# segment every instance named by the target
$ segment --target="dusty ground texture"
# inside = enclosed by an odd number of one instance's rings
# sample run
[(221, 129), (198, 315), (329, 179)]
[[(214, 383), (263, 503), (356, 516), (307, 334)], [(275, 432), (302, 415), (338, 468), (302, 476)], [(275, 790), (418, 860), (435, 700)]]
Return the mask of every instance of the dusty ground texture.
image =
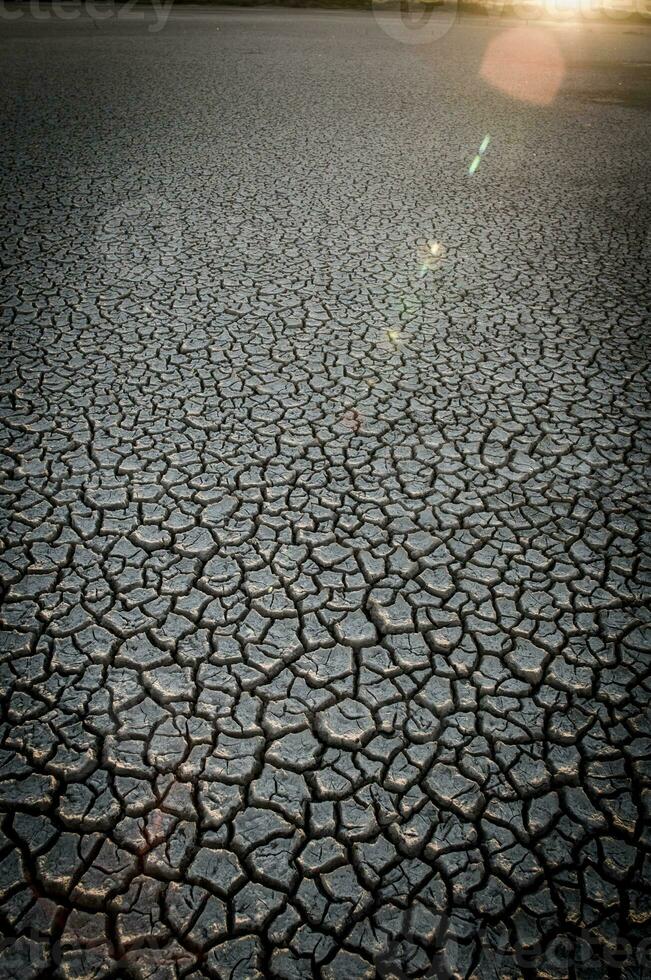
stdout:
[[(644, 319), (648, 298), (648, 34), (642, 29), (545, 28), (529, 83), (520, 76), (526, 41), (503, 22), (463, 19), (432, 45), (398, 44), (366, 14), (183, 11), (156, 34), (136, 18), (1, 22), (5, 242), (3, 606), (0, 881), (2, 977), (271, 978), (647, 976), (649, 726), (648, 538), (645, 546), (649, 432)], [(511, 55), (486, 68), (485, 52), (515, 38)]]

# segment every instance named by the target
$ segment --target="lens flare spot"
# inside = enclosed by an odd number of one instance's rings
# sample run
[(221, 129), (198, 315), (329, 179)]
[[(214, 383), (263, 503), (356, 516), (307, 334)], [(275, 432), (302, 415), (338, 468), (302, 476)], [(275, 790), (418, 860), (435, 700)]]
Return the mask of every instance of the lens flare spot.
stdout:
[(474, 174), (477, 170), (481, 161), (481, 155), (477, 154), (471, 163), (468, 171), (470, 175)]
[(363, 422), (363, 418), (360, 412), (353, 407), (345, 411), (341, 417), (341, 421), (344, 426), (354, 432), (358, 432)]
[(506, 30), (491, 40), (487, 47), (479, 74), (489, 84), (510, 98), (540, 106), (550, 105), (554, 100), (561, 86), (565, 72), (565, 63), (557, 42), (549, 30), (524, 26)]
[(445, 255), (445, 248), (441, 242), (433, 240), (429, 240), (426, 245), (420, 247), (418, 251), (418, 259), (420, 266), (420, 275), (423, 276), (429, 271), (433, 270), (441, 262)]

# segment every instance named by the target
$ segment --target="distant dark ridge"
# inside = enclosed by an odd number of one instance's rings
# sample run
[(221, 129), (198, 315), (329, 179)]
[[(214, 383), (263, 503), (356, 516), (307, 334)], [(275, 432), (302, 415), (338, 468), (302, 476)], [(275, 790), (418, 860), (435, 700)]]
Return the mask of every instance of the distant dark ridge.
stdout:
[[(240, 7), (268, 7), (372, 10), (381, 8), (389, 10), (417, 11), (439, 6), (454, 5), (461, 11), (497, 17), (501, 15), (508, 17), (514, 16), (520, 19), (549, 19), (545, 12), (545, 0), (464, 0), (174, 0), (174, 5), (189, 4), (209, 4)], [(586, 17), (578, 10), (573, 19), (593, 21), (606, 20), (623, 23), (634, 21), (650, 22), (651, 14), (640, 8), (639, 0), (630, 0), (630, 10), (623, 3), (613, 12), (594, 7)], [(605, 0), (604, 7), (613, 6), (613, 0)], [(144, 3), (148, 0), (137, 0)]]
[[(568, 20), (593, 22), (606, 21), (624, 26), (628, 23), (651, 23), (651, 0), (601, 0), (601, 8), (598, 0), (593, 0), (594, 5), (587, 14), (580, 10), (555, 17), (546, 12), (546, 0), (173, 0), (173, 5), (224, 6), (245, 8), (262, 7), (369, 10), (376, 9), (411, 11), (423, 11), (429, 8), (455, 6), (464, 13), (496, 17), (514, 17), (521, 20), (561, 21)], [(9, 0), (9, 7), (26, 5), (27, 0)], [(152, 0), (136, 0), (137, 4), (148, 5)], [(37, 0), (38, 3), (47, 4), (53, 0)], [(107, 0), (107, 2), (120, 4), (121, 0)]]
[(217, 5), (223, 5), (243, 7), (273, 6), (282, 7), (306, 7), (347, 9), (371, 9), (375, 7), (397, 10), (423, 10), (429, 7), (444, 5), (444, 0), (174, 0), (175, 4), (191, 3), (209, 3)]

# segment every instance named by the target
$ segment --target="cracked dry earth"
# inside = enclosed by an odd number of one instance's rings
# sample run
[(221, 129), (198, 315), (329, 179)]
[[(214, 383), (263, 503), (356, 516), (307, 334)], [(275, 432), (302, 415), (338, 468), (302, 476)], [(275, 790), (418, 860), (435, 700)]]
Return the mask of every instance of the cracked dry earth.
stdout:
[[(561, 88), (547, 106), (501, 94), (478, 76), (484, 50), (509, 23), (468, 19), (431, 47), (398, 45), (366, 15), (184, 11), (153, 35), (137, 19), (3, 24), (4, 214), (4, 477), (0, 887), (2, 977), (139, 978), (604, 977), (650, 975), (644, 940), (649, 920), (649, 677), (647, 493), (649, 437), (644, 316), (648, 301), (648, 122), (640, 67), (648, 34), (611, 29), (548, 31), (565, 64)], [(486, 132), (492, 139), (474, 176), (467, 169)]]

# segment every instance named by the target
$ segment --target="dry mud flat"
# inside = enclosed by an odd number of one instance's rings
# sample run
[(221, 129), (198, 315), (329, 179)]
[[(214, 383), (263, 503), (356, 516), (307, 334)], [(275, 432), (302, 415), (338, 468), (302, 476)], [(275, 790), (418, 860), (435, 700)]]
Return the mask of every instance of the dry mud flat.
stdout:
[(186, 10), (152, 33), (138, 18), (2, 21), (4, 151), (0, 188), (8, 233), (3, 243), (4, 523), (0, 754), (2, 975), (7, 977), (278, 978), (601, 976), (648, 974), (649, 565), (648, 514), (648, 33), (461, 20), (431, 44), (400, 44), (367, 15)]

